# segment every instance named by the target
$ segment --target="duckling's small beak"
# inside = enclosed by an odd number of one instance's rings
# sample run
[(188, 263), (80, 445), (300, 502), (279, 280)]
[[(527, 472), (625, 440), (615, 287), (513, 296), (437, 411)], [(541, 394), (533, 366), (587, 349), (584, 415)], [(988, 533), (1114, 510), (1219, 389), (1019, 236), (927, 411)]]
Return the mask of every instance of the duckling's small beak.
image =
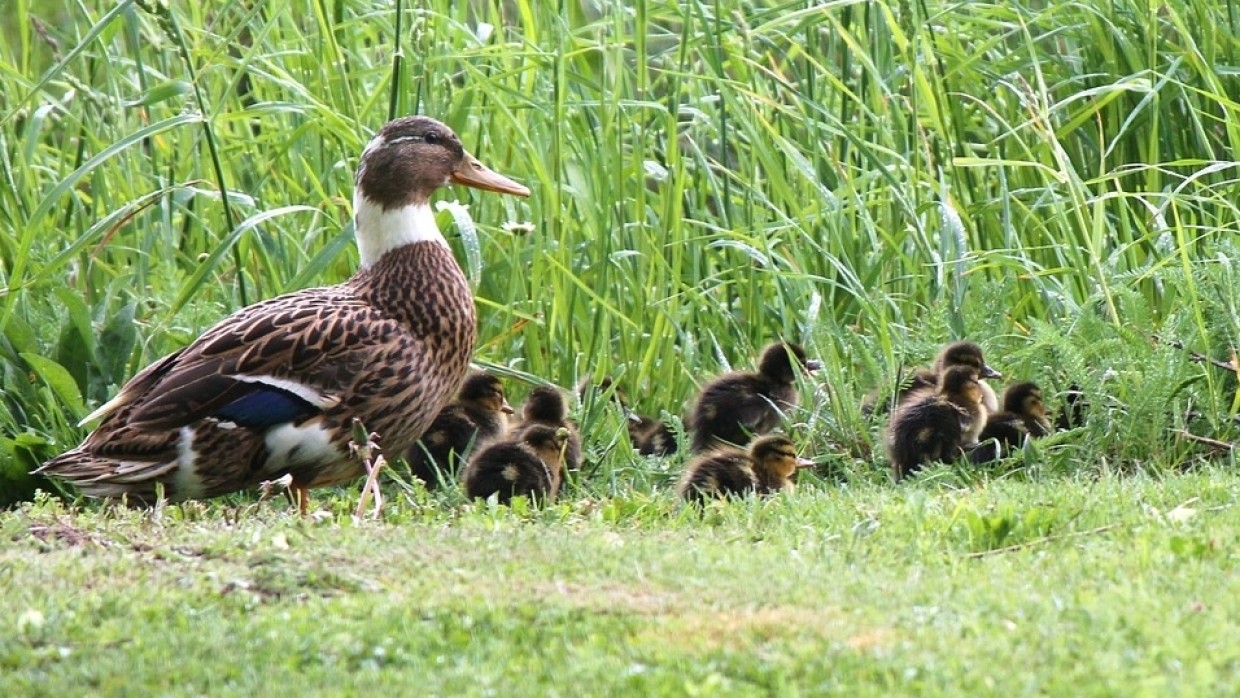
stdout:
[(1002, 374), (987, 365), (983, 364), (980, 374), (980, 378), (985, 379), (999, 379), (1004, 378)]
[(641, 416), (631, 409), (626, 407), (624, 410), (625, 415), (627, 419), (635, 423), (640, 423), (642, 420)]
[(514, 414), (515, 411), (505, 397), (502, 402), (500, 409), (500, 411), (506, 414)]
[(461, 162), (448, 178), (455, 183), (483, 190), (525, 197), (530, 196), (530, 190), (524, 186), (488, 168), (467, 152)]
[(806, 370), (811, 373), (818, 370), (822, 369), (824, 365), (822, 361), (815, 359), (808, 359), (804, 365)]
[(811, 467), (815, 465), (814, 461), (804, 458), (798, 457), (796, 463), (798, 469), (803, 469)]

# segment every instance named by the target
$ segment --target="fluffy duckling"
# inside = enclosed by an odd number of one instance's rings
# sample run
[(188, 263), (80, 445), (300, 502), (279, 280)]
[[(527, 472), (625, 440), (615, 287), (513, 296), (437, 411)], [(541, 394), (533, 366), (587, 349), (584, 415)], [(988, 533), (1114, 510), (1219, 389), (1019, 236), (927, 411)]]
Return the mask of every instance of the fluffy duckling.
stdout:
[(463, 473), (464, 490), (470, 499), (484, 499), (496, 494), (499, 502), (506, 504), (514, 497), (522, 495), (540, 501), (552, 501), (557, 495), (563, 477), (564, 457), (570, 432), (564, 428), (535, 424), (527, 427), (519, 434), (507, 440), (494, 443), (473, 455)]
[[(963, 366), (975, 368), (980, 379), (1002, 378), (1002, 374), (986, 364), (981, 347), (975, 343), (968, 341), (959, 341), (944, 346), (930, 368), (918, 368), (902, 381), (894, 396), (894, 402), (879, 401), (875, 395), (867, 396), (862, 405), (862, 414), (881, 414), (891, 407), (899, 407), (912, 395), (920, 391), (936, 389), (940, 375), (948, 368), (955, 366)], [(986, 382), (980, 382), (983, 402), (989, 413), (999, 412), (998, 399), (993, 389)]]
[(458, 392), (456, 399), (439, 413), (419, 442), (408, 450), (407, 457), (412, 475), (423, 481), (430, 490), (441, 484), (439, 479), (455, 479), (460, 464), (464, 462), (469, 452), (503, 436), (507, 426), (506, 416), (514, 411), (506, 400), (503, 386), (499, 379), (487, 373), (475, 372), (467, 377)]
[[(605, 395), (610, 391), (612, 398), (621, 408), (626, 418), (626, 425), (631, 445), (643, 456), (655, 455), (664, 456), (673, 454), (677, 451), (678, 445), (675, 435), (670, 426), (661, 420), (637, 413), (629, 407), (624, 393), (614, 382), (610, 376), (604, 376), (593, 388), (595, 395)], [(584, 402), (591, 389), (589, 382), (584, 381), (579, 387), (579, 395)]]
[(960, 456), (963, 450), (977, 444), (977, 438), (985, 423), (987, 415), (977, 370), (968, 366), (952, 366), (942, 373), (936, 388), (920, 390), (908, 396), (905, 402), (898, 406), (887, 428), (887, 445), (895, 477), (901, 479), (921, 469), (923, 465), (936, 461), (950, 462)]
[(704, 503), (707, 499), (742, 496), (750, 492), (769, 494), (793, 490), (793, 477), (798, 470), (812, 465), (812, 461), (798, 457), (792, 441), (783, 435), (771, 435), (757, 438), (746, 452), (733, 447), (724, 447), (699, 456), (689, 464), (678, 488), (679, 495), (688, 502)]
[(362, 152), (354, 181), (354, 221), (361, 265), (352, 279), (338, 285), (300, 290), (245, 307), (198, 335), (189, 345), (149, 365), (125, 384), (116, 396), (83, 421), (101, 421), (80, 445), (45, 463), (38, 472), (68, 481), (87, 496), (153, 503), (160, 492), (171, 500), (208, 498), (257, 486), (260, 482), (286, 478), (305, 511), (308, 489), (349, 483), (366, 473), (352, 448), (355, 422), (380, 435), (383, 448), (393, 455), (405, 453), (424, 432), (466, 376), (477, 336), (473, 292), (435, 221), (431, 194), (449, 183), (526, 197), (530, 190), (489, 169), (467, 153), (457, 135), (444, 124), (423, 116), (397, 118), (381, 128)]
[(780, 424), (785, 412), (797, 405), (798, 399), (795, 383), (798, 367), (811, 373), (821, 367), (821, 361), (807, 359), (803, 348), (794, 343), (778, 342), (766, 347), (760, 358), (757, 372), (732, 372), (715, 378), (703, 388), (687, 419), (687, 427), (693, 431), (692, 451), (699, 452), (721, 445), (747, 443), (751, 437), (768, 433)]
[(522, 408), (521, 421), (512, 429), (513, 439), (520, 439), (522, 433), (530, 427), (536, 425), (548, 426), (554, 429), (563, 428), (568, 432), (567, 442), (564, 458), (564, 467), (570, 470), (579, 470), (582, 462), (582, 448), (581, 439), (575, 424), (568, 417), (568, 407), (563, 394), (558, 388), (550, 386), (536, 386), (529, 394)]
[(1064, 393), (1064, 407), (1057, 415), (1055, 425), (1057, 429), (1065, 431), (1083, 426), (1085, 421), (1085, 413), (1089, 405), (1079, 385), (1072, 383)]
[(1003, 458), (1014, 449), (1022, 447), (1026, 437), (1040, 437), (1051, 433), (1052, 427), (1046, 415), (1042, 392), (1038, 385), (1032, 382), (1022, 382), (1010, 386), (1004, 391), (1003, 411), (988, 415), (985, 425), (978, 437), (979, 444), (971, 453), (971, 460), (979, 463)]

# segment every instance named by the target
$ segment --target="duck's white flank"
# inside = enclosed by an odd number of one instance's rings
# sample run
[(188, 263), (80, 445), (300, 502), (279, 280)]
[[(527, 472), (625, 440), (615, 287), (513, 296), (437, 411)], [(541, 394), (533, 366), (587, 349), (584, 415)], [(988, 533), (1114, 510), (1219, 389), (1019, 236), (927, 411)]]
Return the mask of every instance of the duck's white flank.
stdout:
[(195, 498), (202, 495), (203, 487), (202, 478), (195, 471), (196, 454), (193, 443), (194, 431), (190, 426), (184, 426), (179, 431), (178, 452), (177, 465), (173, 485), (178, 498)]
[(416, 242), (434, 242), (448, 246), (437, 225), (434, 213), (428, 203), (385, 210), (359, 192), (355, 192), (354, 201), (356, 241), (359, 249), (361, 268), (368, 268), (378, 261), (387, 252)]
[(329, 464), (342, 460), (342, 455), (333, 445), (330, 433), (323, 429), (320, 423), (316, 420), (297, 426), (286, 424), (274, 427), (267, 432), (264, 438), (269, 455), (265, 469), (271, 473), (278, 473), (293, 465), (320, 464)]

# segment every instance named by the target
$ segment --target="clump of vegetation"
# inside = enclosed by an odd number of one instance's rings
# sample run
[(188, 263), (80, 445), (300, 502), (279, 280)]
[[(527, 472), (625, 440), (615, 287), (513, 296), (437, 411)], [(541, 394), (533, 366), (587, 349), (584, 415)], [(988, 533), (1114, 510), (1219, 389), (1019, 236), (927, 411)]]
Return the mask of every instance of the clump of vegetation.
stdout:
[[(17, 3), (0, 22), (0, 281), (0, 505), (20, 507), (0, 521), (22, 550), (92, 550), (84, 575), (123, 558), (134, 564), (125, 582), (189, 586), (147, 614), (189, 625), (177, 602), (215, 614), (221, 637), (252, 610), (268, 608), (242, 640), (255, 646), (300, 632), (316, 639), (280, 644), (280, 661), (311, 681), (341, 668), (382, 670), (466, 652), (475, 668), (496, 646), (519, 636), (549, 650), (521, 654), (515, 668), (560, 678), (568, 653), (619, 642), (625, 662), (579, 664), (580, 680), (618, 676), (626, 689), (777, 691), (785, 685), (993, 693), (974, 669), (988, 661), (978, 652), (934, 653), (929, 640), (951, 635), (1034, 649), (1040, 666), (1063, 668), (1020, 685), (1078, 689), (1082, 673), (1117, 670), (1207, 686), (1206, 650), (1235, 632), (1208, 604), (1234, 596), (1196, 572), (1228, 561), (1227, 539), (1201, 520), (1230, 522), (1238, 410), (1240, 153), (1240, 7), (1234, 0), (1085, 3), (564, 2), (558, 15), (521, 1), (296, 4), (266, 3)], [(137, 371), (238, 307), (291, 289), (340, 281), (354, 270), (350, 198), (357, 155), (377, 126), (406, 112), (431, 114), (456, 128), (472, 153), (535, 191), (523, 201), (460, 192), (438, 215), (475, 290), (480, 317), (479, 362), (508, 385), (515, 403), (543, 380), (565, 387), (612, 376), (635, 412), (665, 421), (682, 447), (676, 456), (644, 458), (630, 449), (625, 415), (604, 399), (573, 408), (584, 440), (582, 470), (568, 473), (555, 505), (503, 507), (388, 481), (388, 527), (367, 528), (351, 554), (314, 547), (317, 564), (281, 551), (323, 531), (279, 516), (250, 496), (144, 512), (68, 512), (34, 497), (31, 469), (84, 436), (77, 422)], [(881, 441), (885, 420), (861, 413), (862, 396), (897, 385), (904, 367), (926, 364), (947, 340), (976, 340), (995, 369), (1041, 386), (1053, 417), (1073, 390), (1086, 396), (1082, 421), (993, 465), (932, 467), (910, 483), (893, 487)], [(818, 468), (799, 477), (796, 495), (682, 512), (673, 497), (687, 450), (682, 420), (688, 400), (709, 376), (751, 365), (761, 346), (793, 338), (824, 365), (812, 379), (800, 378), (789, 432)], [(42, 677), (67, 657), (111, 653), (131, 642), (99, 616), (137, 613), (118, 591), (103, 591), (86, 611), (55, 604), (62, 564), (22, 565), (0, 559), (25, 581), (10, 607), (18, 636), (0, 642), (0, 663)], [(389, 556), (463, 556), (481, 566), (528, 547), (556, 552), (502, 605), (478, 581), (451, 595), (424, 581), (376, 607), (371, 582), (390, 592), (396, 579), (370, 569), (360, 540)], [(373, 612), (428, 631), (416, 639), (362, 640), (345, 622)], [(468, 678), (437, 673), (443, 692), (505, 691), (499, 670)], [(249, 685), (240, 666), (193, 679), (197, 693)], [(993, 587), (961, 596), (959, 553), (984, 570)], [(105, 668), (60, 675), (101, 692), (122, 679)], [(701, 561), (709, 574), (684, 587), (685, 570), (655, 550)], [(648, 649), (653, 629), (708, 649)], [(348, 518), (357, 501), (354, 493), (322, 502), (328, 515)], [(215, 656), (210, 633), (183, 642), (187, 656)], [(1140, 648), (1161, 637), (1181, 654), (1120, 648), (1122, 634)], [(1109, 493), (1104, 514), (1088, 482), (1132, 485)], [(771, 586), (718, 588), (716, 580), (748, 575)], [(775, 603), (793, 593), (818, 595), (803, 609)], [(874, 610), (894, 597), (910, 601), (889, 617)], [(265, 558), (237, 534), (273, 543)], [(592, 592), (549, 603), (575, 583)], [(805, 666), (752, 662), (761, 652)], [(487, 579), (509, 587), (509, 562)], [(1154, 580), (1148, 589), (1122, 585), (1139, 574)], [(1168, 535), (1132, 533), (1154, 520)], [(414, 543), (439, 535), (449, 543), (424, 549)], [(1171, 477), (1200, 467), (1212, 477)]]

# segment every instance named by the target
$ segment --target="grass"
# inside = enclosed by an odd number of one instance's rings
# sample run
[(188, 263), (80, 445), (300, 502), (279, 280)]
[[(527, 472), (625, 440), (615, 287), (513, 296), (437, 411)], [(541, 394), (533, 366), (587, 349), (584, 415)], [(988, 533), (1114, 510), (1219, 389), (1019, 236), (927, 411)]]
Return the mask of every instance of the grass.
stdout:
[(993, 479), (968, 488), (863, 486), (838, 490), (805, 486), (792, 497), (734, 503), (697, 517), (675, 508), (670, 493), (606, 502), (580, 500), (537, 511), (425, 508), (398, 496), (382, 524), (354, 523), (342, 513), (315, 522), (290, 517), (281, 505), (188, 505), (149, 512), (70, 511), (51, 500), (0, 518), (8, 544), (0, 556), (9, 589), (0, 619), (11, 631), (0, 643), (0, 661), (14, 696), (71, 692), (243, 695), (265, 686), (290, 695), (339, 690), (417, 690), (426, 695), (645, 695), (730, 694), (1109, 695), (1135, 693), (1228, 694), (1240, 681), (1235, 568), (1240, 480), (1227, 469), (1171, 478)]
[[(379, 2), (11, 3), (0, 22), (0, 490), (0, 525), (14, 542), (0, 553), (0, 576), (18, 593), (4, 609), (0, 657), (25, 692), (249, 692), (274, 671), (290, 688), (331, 685), (342, 672), (377, 687), (423, 685), (438, 693), (509, 693), (520, 676), (532, 694), (596, 685), (598, 693), (1162, 693), (1224, 693), (1235, 680), (1230, 582), (1235, 453), (1202, 440), (1236, 443), (1240, 400), (1236, 371), (1221, 369), (1240, 344), (1239, 284), (1240, 6), (1231, 0), (973, 3), (910, 2), (559, 2), (554, 13), (529, 0)], [(470, 508), (453, 489), (433, 497), (397, 486), (383, 524), (350, 524), (351, 491), (322, 494), (333, 519), (313, 525), (245, 496), (145, 513), (103, 511), (88, 503), (31, 502), (38, 487), (72, 498), (27, 473), (85, 435), (75, 424), (145, 364), (184, 345), (225, 314), (263, 297), (346, 278), (356, 266), (350, 219), (353, 167), (369, 135), (391, 115), (416, 112), (446, 120), (480, 159), (534, 189), (528, 201), (452, 190), (468, 208), (439, 218), (476, 290), (481, 340), (477, 360), (503, 374), (516, 400), (533, 384), (615, 375), (640, 411), (676, 419), (700, 382), (726, 367), (743, 367), (772, 338), (800, 339), (824, 365), (788, 430), (823, 465), (789, 500), (737, 503), (696, 519), (677, 512), (668, 494), (682, 461), (637, 458), (624, 446), (623, 421), (605, 404), (574, 407), (587, 441), (587, 466), (564, 504), (541, 511)], [(880, 422), (859, 413), (860, 398), (959, 336), (978, 340), (1005, 375), (1040, 382), (1053, 401), (1074, 383), (1090, 397), (1089, 421), (988, 472), (940, 469), (907, 486), (888, 483)], [(968, 554), (1049, 537), (1024, 549), (973, 559)], [(237, 641), (255, 662), (219, 661)], [(179, 676), (160, 672), (169, 656), (186, 656)]]

